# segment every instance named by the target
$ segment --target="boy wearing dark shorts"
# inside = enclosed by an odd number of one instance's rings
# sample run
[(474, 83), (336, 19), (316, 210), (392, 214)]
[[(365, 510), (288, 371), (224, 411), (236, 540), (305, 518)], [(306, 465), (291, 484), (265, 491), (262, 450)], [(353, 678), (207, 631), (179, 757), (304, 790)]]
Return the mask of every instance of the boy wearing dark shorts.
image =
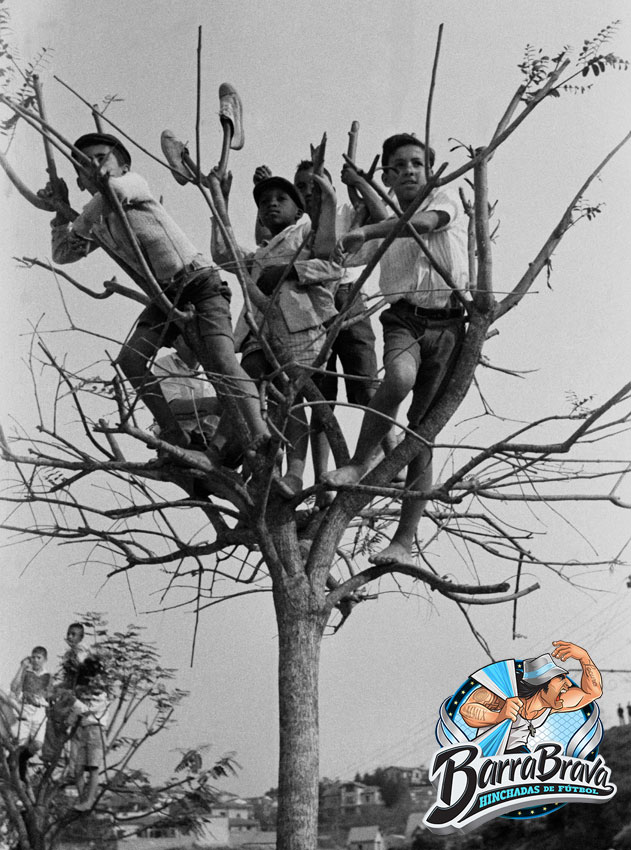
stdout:
[[(409, 426), (415, 429), (446, 386), (464, 335), (464, 310), (449, 286), (433, 267), (416, 241), (404, 231), (402, 237), (395, 240), (381, 260), (380, 289), (391, 306), (381, 316), (384, 333), (384, 378), (365, 415), (354, 456), (348, 465), (324, 476), (326, 482), (335, 486), (358, 483), (378, 461), (379, 443), (388, 431), (402, 401), (412, 391), (412, 401), (408, 414)], [(464, 213), (456, 197), (442, 187), (430, 193), (412, 219), (413, 225), (440, 266), (448, 271), (455, 288), (465, 290), (468, 283), (467, 226)], [(433, 165), (434, 153), (412, 134), (399, 134), (384, 141), (382, 157), (384, 184), (393, 191), (403, 212), (411, 205), (425, 183), (425, 155)], [(405, 499), (402, 504), (400, 520), (390, 545), (371, 559), (376, 563), (409, 562), (415, 534), (426, 505), (426, 499)], [(365, 225), (350, 232), (340, 240), (341, 249), (352, 253), (360, 250), (366, 241), (384, 239), (396, 225), (398, 219), (389, 219), (378, 223)], [(406, 489), (429, 491), (433, 481), (431, 448), (426, 445), (408, 466)], [(361, 253), (367, 259), (379, 243), (375, 242)]]
[[(239, 365), (235, 354), (230, 313), (230, 288), (221, 280), (214, 264), (196, 249), (151, 193), (147, 184), (141, 176), (130, 171), (131, 156), (119, 140), (109, 134), (89, 133), (79, 138), (74, 146), (91, 160), (96, 175), (109, 177), (109, 186), (120, 202), (150, 270), (165, 294), (177, 308), (191, 303), (195, 308), (196, 332), (202, 343), (201, 361), (220, 398), (231, 398), (244, 418), (253, 444), (259, 444), (269, 438), (269, 431), (260, 414), (258, 394), (255, 386)], [(120, 353), (118, 363), (133, 387), (160, 425), (162, 439), (185, 448), (190, 442), (172, 412), (149, 365), (160, 346), (170, 347), (181, 330), (157, 304), (151, 304), (141, 314), (135, 327)], [(51, 223), (53, 260), (60, 264), (76, 262), (98, 247), (104, 247), (142, 277), (143, 272), (121, 219), (100, 190), (95, 178), (82, 171), (77, 179), (79, 187), (90, 192), (93, 197), (72, 225), (58, 213)], [(53, 191), (49, 184), (43, 192), (52, 195)]]

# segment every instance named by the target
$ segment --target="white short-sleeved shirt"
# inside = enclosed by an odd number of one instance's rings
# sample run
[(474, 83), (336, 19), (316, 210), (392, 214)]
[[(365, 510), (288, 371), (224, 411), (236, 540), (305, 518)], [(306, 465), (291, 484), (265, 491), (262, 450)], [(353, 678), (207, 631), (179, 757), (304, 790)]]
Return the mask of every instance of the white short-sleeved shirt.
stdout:
[[(414, 238), (404, 236), (394, 240), (380, 261), (380, 274), (379, 287), (386, 300), (391, 303), (404, 299), (415, 306), (429, 309), (440, 309), (446, 307), (450, 299), (451, 289), (434, 269)], [(419, 212), (445, 212), (449, 217), (449, 224), (421, 236), (430, 253), (441, 266), (450, 272), (453, 282), (458, 289), (464, 291), (468, 286), (467, 218), (457, 197), (444, 187), (433, 191), (421, 206)], [(359, 253), (366, 263), (383, 240), (369, 240)]]

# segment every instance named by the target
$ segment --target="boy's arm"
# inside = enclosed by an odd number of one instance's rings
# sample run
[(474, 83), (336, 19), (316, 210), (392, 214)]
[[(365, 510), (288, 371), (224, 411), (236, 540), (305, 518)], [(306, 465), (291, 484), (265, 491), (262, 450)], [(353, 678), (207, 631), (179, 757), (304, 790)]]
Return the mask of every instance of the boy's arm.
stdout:
[[(398, 218), (389, 218), (383, 221), (362, 226), (353, 230), (341, 237), (339, 244), (344, 251), (351, 253), (358, 251), (367, 240), (387, 238), (398, 223)], [(411, 223), (418, 234), (426, 234), (448, 225), (451, 217), (444, 211), (425, 211), (417, 214), (411, 219)], [(405, 229), (398, 235), (402, 238), (407, 236)]]
[(23, 688), (23, 678), (30, 661), (29, 656), (21, 661), (19, 669), (13, 678), (10, 685), (10, 691), (14, 696), (18, 698), (21, 696)]
[(51, 222), (51, 232), (52, 254), (53, 261), (61, 265), (78, 261), (86, 256), (98, 247), (98, 243), (91, 237), (92, 228), (103, 214), (104, 208), (103, 199), (100, 194), (96, 194), (84, 208), (79, 216), (70, 224), (56, 215)]
[(325, 178), (314, 174), (313, 179), (321, 189), (321, 199), (320, 212), (312, 250), (312, 257), (318, 259), (329, 259), (336, 247), (336, 196), (332, 184)]
[(389, 216), (389, 212), (378, 193), (372, 188), (368, 182), (346, 163), (345, 163), (342, 169), (341, 178), (343, 183), (350, 187), (355, 188), (360, 196), (367, 211), (369, 220), (374, 223), (384, 220)]
[[(224, 239), (222, 231), (217, 222), (214, 216), (211, 221), (211, 255), (215, 263), (226, 271), (231, 272), (235, 272), (235, 260), (229, 248)], [(232, 182), (232, 172), (229, 171), (220, 178), (220, 187), (224, 200), (226, 211), (228, 211), (229, 199)], [(237, 246), (243, 254), (247, 253)]]

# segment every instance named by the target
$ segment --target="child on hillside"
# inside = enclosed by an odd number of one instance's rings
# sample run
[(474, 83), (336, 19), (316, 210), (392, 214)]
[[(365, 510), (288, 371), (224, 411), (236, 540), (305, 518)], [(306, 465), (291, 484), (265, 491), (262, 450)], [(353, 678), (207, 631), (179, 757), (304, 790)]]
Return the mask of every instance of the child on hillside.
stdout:
[[(327, 259), (335, 245), (335, 196), (328, 182), (317, 177), (324, 192), (319, 224), (311, 250), (308, 245), (312, 224), (304, 214), (304, 201), (292, 183), (280, 177), (269, 177), (255, 184), (253, 192), (261, 223), (272, 236), (246, 257), (252, 281), (269, 300), (265, 313), (258, 309), (254, 310), (256, 324), (276, 350), (281, 365), (292, 362), (305, 367), (311, 366), (320, 350), (325, 338), (324, 323), (336, 314), (333, 293), (341, 268)], [(280, 492), (287, 498), (292, 498), (301, 491), (309, 437), (309, 429), (304, 408), (297, 408), (289, 418), (286, 434), (288, 445), (286, 474), (277, 481)], [(235, 344), (242, 353), (242, 366), (253, 379), (259, 380), (271, 369), (255, 334), (250, 331), (242, 312), (235, 331)], [(214, 225), (212, 252), (220, 264), (232, 262), (218, 230)], [(288, 264), (302, 245), (302, 249), (290, 269)], [(229, 181), (223, 181), (222, 186), (227, 199)]]
[[(90, 192), (92, 199), (72, 225), (58, 212), (52, 221), (52, 249), (54, 262), (64, 264), (80, 260), (97, 247), (104, 246), (126, 265), (142, 276), (143, 272), (120, 218), (100, 190), (98, 177), (108, 176), (110, 187), (125, 209), (130, 227), (154, 276), (168, 298), (176, 305), (192, 304), (195, 308), (196, 329), (202, 341), (202, 364), (220, 397), (232, 397), (248, 427), (253, 449), (269, 439), (269, 430), (261, 417), (256, 387), (239, 365), (235, 354), (229, 305), (230, 293), (228, 285), (221, 281), (216, 266), (196, 249), (151, 193), (144, 179), (130, 171), (131, 155), (116, 137), (102, 133), (90, 133), (79, 137), (74, 146), (89, 158), (94, 167), (94, 176), (87, 176), (83, 169), (79, 174), (77, 186)], [(162, 438), (174, 445), (186, 447), (189, 441), (160, 390), (160, 384), (151, 373), (149, 365), (160, 346), (170, 346), (180, 330), (161, 308), (153, 304), (142, 312), (132, 333), (120, 352), (117, 363), (160, 426)], [(49, 183), (42, 195), (53, 196), (55, 191)], [(65, 186), (60, 192), (67, 197)]]
[[(409, 428), (416, 428), (446, 386), (464, 336), (464, 309), (444, 279), (435, 271), (419, 245), (404, 231), (386, 252), (380, 263), (380, 288), (391, 306), (380, 316), (384, 331), (384, 358), (385, 376), (364, 417), (355, 453), (349, 464), (322, 477), (330, 485), (355, 484), (371, 469), (377, 459), (379, 443), (391, 427), (388, 417), (394, 418), (401, 403), (412, 390), (412, 401), (408, 414)], [(413, 225), (438, 263), (449, 273), (456, 288), (462, 292), (468, 286), (467, 226), (464, 213), (457, 199), (442, 187), (432, 191), (412, 218)], [(398, 134), (385, 140), (382, 153), (383, 183), (393, 191), (403, 212), (411, 205), (425, 183), (425, 156), (433, 166), (434, 152), (412, 134)], [(402, 504), (400, 522), (390, 545), (371, 559), (376, 563), (409, 562), (415, 534), (426, 504), (425, 499), (405, 499)], [(360, 255), (366, 260), (378, 247), (376, 240), (386, 238), (396, 225), (397, 218), (353, 229), (340, 240), (341, 250), (356, 253), (370, 240)], [(428, 491), (433, 483), (431, 447), (425, 447), (407, 468), (406, 488)]]

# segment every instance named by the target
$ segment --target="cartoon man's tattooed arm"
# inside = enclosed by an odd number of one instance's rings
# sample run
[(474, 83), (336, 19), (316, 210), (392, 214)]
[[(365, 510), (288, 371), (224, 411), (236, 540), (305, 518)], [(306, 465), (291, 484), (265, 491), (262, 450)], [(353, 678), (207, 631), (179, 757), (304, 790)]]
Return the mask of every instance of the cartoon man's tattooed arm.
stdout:
[(461, 716), (470, 727), (479, 728), (496, 725), (507, 719), (515, 720), (522, 705), (522, 700), (518, 697), (513, 697), (503, 700), (482, 686), (473, 692), (462, 705), (460, 711)]
[(563, 662), (569, 659), (575, 659), (581, 664), (582, 672), (580, 687), (572, 687), (563, 695), (563, 707), (558, 711), (572, 711), (590, 704), (602, 695), (602, 678), (599, 670), (592, 660), (586, 650), (570, 642), (558, 640), (552, 642), (555, 648), (551, 654)]

